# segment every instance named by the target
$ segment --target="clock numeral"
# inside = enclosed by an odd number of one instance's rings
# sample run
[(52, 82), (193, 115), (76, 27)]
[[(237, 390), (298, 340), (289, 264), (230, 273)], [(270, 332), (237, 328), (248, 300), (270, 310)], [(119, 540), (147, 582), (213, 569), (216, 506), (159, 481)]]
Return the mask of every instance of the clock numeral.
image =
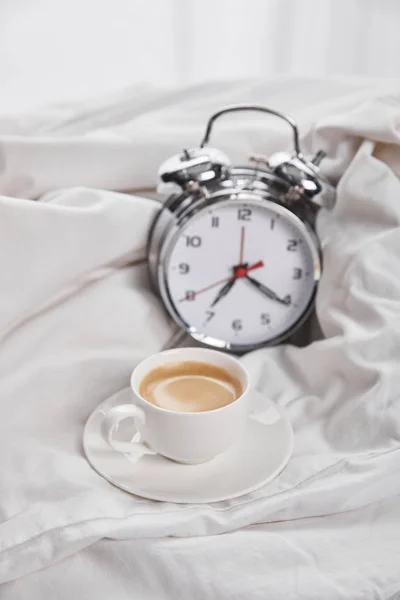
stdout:
[(248, 208), (241, 208), (239, 209), (238, 210), (238, 220), (248, 221), (251, 220), (252, 210)]
[(196, 298), (196, 292), (190, 290), (185, 292), (185, 300), (190, 301), (194, 301)]
[(181, 274), (185, 274), (189, 273), (190, 269), (190, 268), (189, 264), (185, 263), (180, 263), (178, 267), (179, 269), (179, 273)]
[(284, 296), (283, 300), (285, 304), (290, 305), (292, 303), (292, 299), (291, 295), (288, 295)]
[(294, 280), (298, 280), (302, 279), (303, 273), (303, 272), (301, 268), (294, 268), (293, 271), (293, 278)]
[(271, 321), (270, 315), (266, 313), (263, 313), (260, 315), (260, 319), (261, 325), (270, 325)]
[(217, 216), (212, 216), (211, 221), (211, 227), (216, 228), (220, 227), (219, 226), (219, 217)]
[(275, 224), (275, 219), (271, 219), (270, 224), (270, 229), (273, 230), (274, 230)]
[(201, 246), (202, 240), (200, 236), (195, 236), (186, 236), (186, 246), (197, 247)]
[(299, 240), (295, 239), (289, 239), (287, 245), (287, 251), (297, 251)]
[(205, 323), (207, 323), (215, 316), (215, 312), (211, 311), (206, 311), (207, 319), (206, 317)]
[(232, 329), (235, 331), (239, 331), (243, 329), (242, 320), (240, 319), (234, 319), (232, 323)]

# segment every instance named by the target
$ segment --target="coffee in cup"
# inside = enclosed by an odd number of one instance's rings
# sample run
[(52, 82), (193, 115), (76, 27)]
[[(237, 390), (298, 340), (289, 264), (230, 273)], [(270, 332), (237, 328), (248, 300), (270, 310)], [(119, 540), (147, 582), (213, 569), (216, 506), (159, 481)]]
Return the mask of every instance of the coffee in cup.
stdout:
[(160, 366), (148, 372), (140, 383), (139, 390), (140, 395), (148, 402), (163, 409), (182, 412), (202, 412), (219, 409), (233, 402), (242, 395), (243, 388), (239, 379), (223, 368), (210, 363), (191, 361), (184, 361)]

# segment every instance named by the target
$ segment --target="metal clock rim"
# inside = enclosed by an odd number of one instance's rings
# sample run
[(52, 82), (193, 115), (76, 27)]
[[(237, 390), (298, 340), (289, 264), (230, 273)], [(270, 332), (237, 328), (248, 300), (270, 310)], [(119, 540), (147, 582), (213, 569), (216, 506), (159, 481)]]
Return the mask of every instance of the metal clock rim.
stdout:
[[(293, 325), (278, 336), (255, 344), (233, 344), (193, 330), (181, 317), (170, 296), (167, 275), (167, 269), (175, 241), (192, 219), (187, 219), (187, 213), (176, 223), (172, 227), (165, 237), (160, 250), (157, 271), (157, 279), (161, 297), (172, 319), (190, 336), (195, 340), (201, 343), (214, 348), (240, 354), (245, 352), (275, 345), (294, 335), (305, 322), (312, 312), (322, 267), (322, 257), (318, 240), (311, 228), (290, 210), (273, 200), (269, 200), (249, 191), (231, 189), (228, 193), (221, 194), (230, 197), (223, 200), (224, 205), (241, 202), (257, 206), (269, 204), (273, 210), (291, 220), (300, 230), (307, 241), (311, 252), (314, 266), (313, 283), (313, 291), (306, 309)], [(200, 202), (190, 215), (192, 217), (205, 211), (222, 200), (220, 192), (209, 197), (206, 202)]]

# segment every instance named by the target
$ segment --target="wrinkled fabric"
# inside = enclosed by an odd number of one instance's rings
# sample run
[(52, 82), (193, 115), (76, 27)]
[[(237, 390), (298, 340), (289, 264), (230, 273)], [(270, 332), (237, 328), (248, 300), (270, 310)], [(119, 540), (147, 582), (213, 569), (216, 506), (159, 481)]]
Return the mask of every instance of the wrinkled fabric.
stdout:
[[(390, 598), (400, 591), (400, 369), (400, 151), (400, 90), (393, 84), (378, 89), (375, 83), (284, 79), (275, 81), (206, 85), (171, 93), (139, 88), (90, 103), (54, 107), (37, 114), (0, 120), (0, 253), (2, 279), (0, 305), (0, 582), (18, 580), (2, 588), (4, 598), (93, 597), (126, 599), (131, 592), (145, 598), (310, 598), (310, 589), (317, 598)], [(98, 403), (127, 385), (134, 364), (166, 344), (176, 330), (147, 284), (146, 238), (160, 203), (145, 197), (144, 188), (155, 188), (158, 165), (171, 154), (200, 142), (207, 115), (222, 105), (239, 101), (265, 104), (292, 113), (299, 122), (304, 150), (311, 153), (322, 147), (329, 153), (323, 170), (338, 183), (335, 210), (321, 212), (317, 223), (325, 262), (315, 310), (323, 336), (302, 349), (288, 344), (251, 353), (242, 358), (252, 374), (254, 386), (286, 410), (296, 435), (293, 457), (279, 477), (256, 492), (227, 502), (191, 506), (154, 502), (127, 495), (98, 476), (84, 459), (81, 440), (84, 422)], [(279, 122), (246, 115), (220, 121), (211, 142), (240, 163), (252, 152), (268, 153), (290, 147), (290, 133)]]

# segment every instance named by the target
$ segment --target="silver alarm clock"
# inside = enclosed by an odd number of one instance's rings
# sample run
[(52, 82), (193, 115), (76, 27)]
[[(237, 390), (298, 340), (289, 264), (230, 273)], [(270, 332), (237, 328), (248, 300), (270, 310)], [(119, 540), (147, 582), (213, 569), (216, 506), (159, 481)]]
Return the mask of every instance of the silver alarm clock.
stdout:
[[(151, 281), (169, 313), (181, 329), (203, 344), (213, 347), (239, 353), (278, 343), (290, 337), (305, 321), (311, 312), (321, 271), (321, 251), (314, 227), (316, 213), (320, 207), (332, 207), (335, 198), (334, 187), (320, 175), (318, 166), (325, 155), (321, 150), (311, 161), (305, 158), (300, 149), (297, 125), (289, 115), (262, 106), (236, 105), (224, 108), (210, 117), (200, 146), (177, 155), (165, 162), (160, 169), (160, 179), (172, 192), (154, 221), (149, 237), (148, 258)], [(227, 156), (207, 145), (214, 122), (224, 114), (250, 110), (263, 112), (280, 118), (290, 125), (293, 134), (294, 152), (250, 157), (251, 165), (240, 167), (231, 165)]]

